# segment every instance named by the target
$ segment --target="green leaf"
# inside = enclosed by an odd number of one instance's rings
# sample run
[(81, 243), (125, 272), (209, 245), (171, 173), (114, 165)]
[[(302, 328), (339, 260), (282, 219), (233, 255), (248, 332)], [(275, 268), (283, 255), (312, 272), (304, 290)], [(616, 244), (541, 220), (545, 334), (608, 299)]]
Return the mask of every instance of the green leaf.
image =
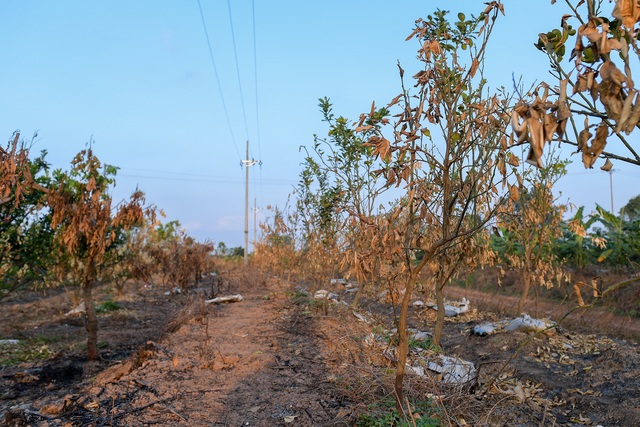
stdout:
[(619, 218), (610, 212), (609, 212), (602, 207), (596, 203), (596, 209), (602, 218), (601, 217), (601, 221), (606, 227), (616, 228), (620, 227), (621, 223)]
[(613, 253), (613, 249), (609, 249), (601, 253), (601, 254), (598, 258), (598, 262), (603, 262), (607, 257)]

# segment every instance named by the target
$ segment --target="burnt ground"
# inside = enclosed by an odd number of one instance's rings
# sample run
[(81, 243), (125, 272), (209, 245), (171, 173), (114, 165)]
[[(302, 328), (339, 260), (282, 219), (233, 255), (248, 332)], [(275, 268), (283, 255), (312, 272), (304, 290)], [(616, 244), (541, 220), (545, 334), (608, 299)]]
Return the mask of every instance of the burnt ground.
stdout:
[[(367, 337), (386, 334), (392, 312), (388, 306), (372, 298), (364, 301), (360, 312), (369, 322), (359, 321), (345, 303), (319, 303), (292, 286), (248, 273), (233, 281), (228, 293), (242, 293), (244, 301), (226, 304), (204, 304), (206, 292), (164, 296), (164, 290), (131, 285), (120, 303), (121, 308), (100, 314), (101, 361), (87, 364), (84, 358), (84, 328), (81, 320), (63, 316), (72, 306), (65, 292), (32, 294), (0, 304), (0, 339), (19, 339), (20, 343), (0, 346), (0, 426), (241, 426), (325, 426), (388, 425), (394, 365)], [(480, 372), (478, 383), (470, 387), (445, 386), (434, 377), (407, 376), (406, 385), (418, 425), (607, 426), (635, 426), (640, 418), (640, 357), (638, 343), (564, 327), (552, 335), (532, 335), (518, 332), (481, 337), (470, 335), (471, 326), (481, 321), (499, 319), (496, 313), (474, 309), (446, 323), (443, 352), (473, 362)], [(432, 330), (435, 311), (424, 309), (411, 312), (411, 325), (421, 330)], [(103, 292), (97, 302), (113, 297)]]

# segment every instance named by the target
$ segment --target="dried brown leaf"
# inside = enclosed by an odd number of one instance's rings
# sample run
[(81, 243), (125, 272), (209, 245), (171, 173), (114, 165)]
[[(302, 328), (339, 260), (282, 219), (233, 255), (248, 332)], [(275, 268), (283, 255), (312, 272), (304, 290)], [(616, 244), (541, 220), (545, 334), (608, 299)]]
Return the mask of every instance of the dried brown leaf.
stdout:
[(625, 129), (626, 129), (626, 124), (631, 115), (633, 103), (634, 98), (637, 92), (633, 89), (628, 93), (621, 112), (620, 117), (616, 125), (615, 132), (618, 133)]
[(634, 29), (635, 25), (640, 19), (640, 8), (638, 5), (637, 0), (616, 0), (616, 4), (612, 13), (612, 16), (620, 20), (627, 29), (632, 30)]
[(542, 158), (545, 142), (543, 125), (537, 120), (533, 118), (529, 118), (527, 121), (529, 131), (530, 143), (530, 148), (526, 162), (539, 168), (543, 168)]
[(603, 82), (613, 83), (618, 86), (622, 86), (627, 80), (626, 76), (622, 73), (612, 61), (608, 60), (603, 63), (600, 69), (600, 76)]
[(625, 125), (624, 130), (627, 135), (633, 131), (640, 121), (640, 93), (637, 93), (635, 100), (635, 104), (631, 112), (630, 116)]
[(596, 159), (601, 153), (602, 153), (606, 145), (607, 141), (606, 141), (608, 134), (608, 126), (603, 122), (597, 128), (595, 137), (593, 141), (590, 149)]
[(509, 195), (510, 199), (514, 202), (516, 202), (519, 200), (520, 196), (519, 190), (518, 186), (514, 185), (510, 185), (509, 190)]
[(604, 171), (609, 171), (612, 169), (613, 165), (613, 164), (608, 157), (604, 165), (599, 168)]
[(591, 132), (589, 130), (588, 117), (585, 117), (584, 125), (584, 129), (580, 132), (578, 139), (578, 152), (588, 150), (588, 143), (589, 139), (593, 136)]

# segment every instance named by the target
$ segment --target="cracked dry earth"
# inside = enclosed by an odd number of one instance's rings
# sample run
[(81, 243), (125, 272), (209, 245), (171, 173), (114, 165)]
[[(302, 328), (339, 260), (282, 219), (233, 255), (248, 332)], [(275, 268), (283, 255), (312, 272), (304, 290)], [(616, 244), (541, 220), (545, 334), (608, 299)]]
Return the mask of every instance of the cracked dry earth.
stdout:
[[(84, 392), (50, 404), (50, 425), (189, 426), (242, 426), (315, 425), (340, 425), (340, 418), (349, 413), (341, 407), (341, 397), (336, 395), (324, 365), (327, 354), (314, 338), (313, 317), (295, 309), (284, 292), (256, 289), (246, 291), (243, 302), (206, 306), (203, 299), (190, 303), (169, 325), (169, 334), (157, 343), (149, 341), (128, 360), (100, 373)], [(63, 412), (62, 422), (56, 418), (56, 412)], [(43, 405), (40, 414), (47, 414), (47, 405)]]

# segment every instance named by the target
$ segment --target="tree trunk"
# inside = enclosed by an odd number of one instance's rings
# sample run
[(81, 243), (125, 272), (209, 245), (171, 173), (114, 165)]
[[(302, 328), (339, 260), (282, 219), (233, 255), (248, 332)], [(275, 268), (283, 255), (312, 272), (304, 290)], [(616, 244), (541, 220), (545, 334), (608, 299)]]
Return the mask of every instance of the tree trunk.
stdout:
[(354, 298), (350, 306), (352, 308), (357, 308), (363, 292), (364, 285), (362, 282), (359, 286)]
[(523, 272), (522, 278), (523, 278), (524, 289), (518, 303), (518, 307), (516, 315), (518, 316), (522, 314), (528, 295), (531, 283), (532, 278), (530, 272), (526, 268)]
[(415, 281), (412, 276), (407, 282), (404, 295), (402, 302), (400, 314), (398, 321), (398, 358), (396, 368), (396, 372), (394, 388), (396, 403), (396, 408), (400, 416), (404, 414), (403, 398), (404, 394), (403, 383), (408, 353), (408, 344), (407, 319), (409, 303), (413, 290)]
[(436, 293), (436, 300), (437, 308), (436, 323), (434, 329), (434, 344), (439, 347), (441, 343), (441, 339), (443, 334), (443, 330), (445, 318), (444, 299), (444, 285), (437, 284), (435, 289)]
[(91, 260), (87, 260), (87, 270), (83, 286), (83, 299), (85, 306), (85, 325), (87, 332), (87, 359), (93, 361), (98, 359), (97, 336), (98, 322), (92, 294), (93, 286), (95, 278), (95, 265)]

